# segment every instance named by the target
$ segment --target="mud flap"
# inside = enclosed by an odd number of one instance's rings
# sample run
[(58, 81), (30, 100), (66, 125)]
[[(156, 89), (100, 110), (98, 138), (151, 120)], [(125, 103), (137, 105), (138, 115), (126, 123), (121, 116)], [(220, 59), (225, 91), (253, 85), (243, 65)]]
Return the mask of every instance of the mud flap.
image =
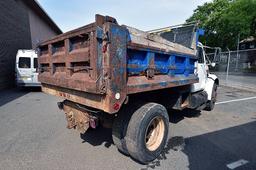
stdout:
[(89, 114), (85, 112), (79, 110), (64, 104), (63, 109), (65, 113), (67, 122), (67, 127), (68, 129), (72, 129), (73, 128), (77, 130), (81, 133), (85, 133), (89, 127), (90, 125), (90, 121)]

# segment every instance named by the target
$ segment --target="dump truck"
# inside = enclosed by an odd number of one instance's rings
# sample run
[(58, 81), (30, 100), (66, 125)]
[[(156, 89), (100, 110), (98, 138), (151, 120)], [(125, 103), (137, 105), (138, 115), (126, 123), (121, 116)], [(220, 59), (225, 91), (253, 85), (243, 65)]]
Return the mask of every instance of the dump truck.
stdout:
[(198, 37), (204, 33), (196, 24), (155, 30), (146, 32), (124, 25), (119, 25), (115, 18), (109, 16), (95, 15), (95, 22), (52, 38), (38, 45), (39, 77), (43, 92), (63, 98), (64, 102), (58, 102), (58, 107), (65, 113), (68, 129), (76, 129), (81, 133), (85, 133), (88, 128), (95, 128), (100, 125), (104, 127), (112, 128), (112, 134), (113, 142), (119, 151), (130, 156), (141, 163), (147, 163), (157, 158), (163, 150), (168, 139), (169, 123), (169, 117), (171, 110), (181, 110), (185, 109), (198, 110), (212, 110), (215, 104), (219, 79), (214, 75), (209, 73), (208, 65), (214, 65), (207, 60), (202, 44), (198, 42)]

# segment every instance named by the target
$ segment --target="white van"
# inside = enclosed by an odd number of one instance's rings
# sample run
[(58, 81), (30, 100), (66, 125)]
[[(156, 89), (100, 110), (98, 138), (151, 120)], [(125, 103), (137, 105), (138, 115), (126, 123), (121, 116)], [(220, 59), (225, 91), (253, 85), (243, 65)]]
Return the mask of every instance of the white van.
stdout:
[(37, 55), (35, 51), (36, 50), (18, 50), (16, 57), (16, 83), (18, 87), (28, 87), (41, 86), (40, 82), (38, 82), (38, 66)]

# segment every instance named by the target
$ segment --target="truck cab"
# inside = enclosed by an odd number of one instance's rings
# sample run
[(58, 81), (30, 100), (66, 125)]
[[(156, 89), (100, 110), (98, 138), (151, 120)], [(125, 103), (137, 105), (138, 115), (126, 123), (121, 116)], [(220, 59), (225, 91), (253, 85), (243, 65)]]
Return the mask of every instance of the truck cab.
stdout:
[(201, 91), (202, 91), (206, 92), (207, 96), (207, 102), (205, 108), (205, 110), (211, 111), (213, 108), (216, 101), (217, 95), (217, 87), (219, 84), (219, 80), (216, 75), (210, 73), (209, 68), (210, 67), (215, 67), (215, 63), (211, 62), (207, 57), (205, 52), (203, 44), (199, 42), (197, 46), (197, 54), (198, 60), (195, 64), (196, 69), (195, 72), (199, 79), (199, 82), (191, 85), (191, 92), (194, 93)]

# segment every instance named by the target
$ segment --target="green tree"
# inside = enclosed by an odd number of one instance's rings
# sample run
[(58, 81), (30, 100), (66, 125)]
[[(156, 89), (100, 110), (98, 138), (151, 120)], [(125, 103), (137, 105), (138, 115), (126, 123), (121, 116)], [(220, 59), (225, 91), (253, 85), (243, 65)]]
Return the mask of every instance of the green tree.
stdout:
[(202, 37), (200, 41), (210, 46), (218, 46), (223, 48), (227, 47), (231, 49), (236, 49), (238, 35), (240, 35), (241, 39), (246, 38), (249, 36), (256, 36), (256, 0), (213, 0), (212, 2), (206, 3), (201, 6), (199, 6), (195, 9), (193, 15), (186, 21), (188, 22), (195, 21), (199, 22), (199, 26), (205, 29), (206, 33), (204, 37)]

